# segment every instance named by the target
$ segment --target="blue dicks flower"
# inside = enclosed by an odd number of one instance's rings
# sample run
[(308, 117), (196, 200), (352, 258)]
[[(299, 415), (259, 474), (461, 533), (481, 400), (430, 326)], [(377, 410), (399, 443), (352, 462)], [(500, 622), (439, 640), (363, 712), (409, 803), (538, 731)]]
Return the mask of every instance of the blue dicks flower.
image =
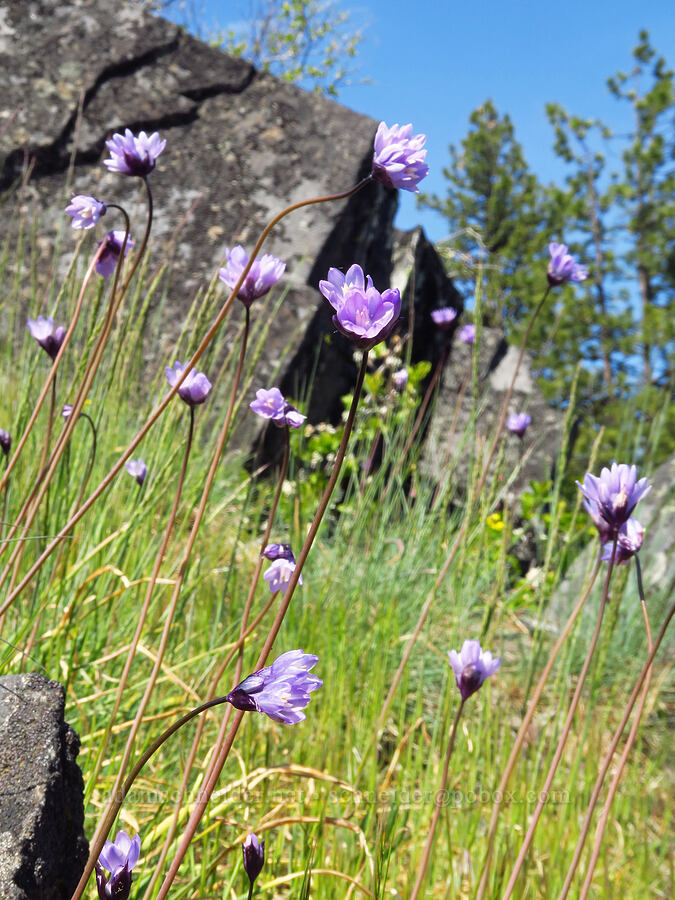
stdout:
[[(264, 580), (268, 582), (270, 589), (272, 593), (286, 589), (296, 568), (295, 559), (289, 559), (288, 557), (280, 556), (275, 559), (263, 575)], [(298, 584), (303, 585), (302, 575), (299, 575)]]
[(461, 341), (468, 344), (473, 344), (475, 340), (475, 326), (472, 324), (465, 324), (459, 329), (458, 336)]
[(239, 710), (261, 712), (277, 722), (292, 724), (303, 721), (306, 717), (303, 711), (310, 701), (310, 693), (323, 685), (322, 679), (309, 673), (318, 660), (317, 656), (305, 653), (299, 649), (286, 652), (277, 658), (271, 666), (265, 667), (250, 675), (229, 693), (226, 700)]
[(295, 564), (295, 557), (292, 551), (290, 544), (282, 543), (271, 543), (266, 546), (261, 555), (272, 562), (278, 559), (285, 559)]
[[(107, 840), (99, 856), (96, 866), (96, 878), (99, 900), (127, 900), (130, 892), (132, 879), (131, 872), (137, 863), (140, 855), (140, 837), (138, 833), (132, 840), (124, 830), (119, 830), (114, 842)], [(109, 879), (104, 872), (104, 868), (110, 872)]]
[(396, 391), (400, 392), (404, 391), (408, 382), (409, 376), (408, 370), (405, 367), (392, 374), (392, 382)]
[(95, 226), (98, 221), (106, 212), (106, 205), (91, 195), (74, 195), (68, 207), (67, 205), (65, 212), (72, 217), (71, 225), (73, 229), (89, 229)]
[(436, 309), (431, 312), (431, 318), (440, 330), (448, 330), (451, 326), (457, 316), (457, 311), (451, 307), (446, 307), (444, 308)]
[[(251, 303), (264, 295), (280, 280), (284, 273), (286, 265), (283, 261), (269, 254), (265, 254), (260, 258), (255, 259), (237, 295), (246, 307), (250, 307)], [(227, 265), (219, 269), (219, 277), (230, 290), (234, 289), (249, 259), (248, 255), (242, 246), (238, 245), (226, 251)]]
[(392, 330), (399, 316), (401, 308), (401, 299), (398, 289), (388, 289), (381, 294), (374, 287), (370, 276), (365, 277), (360, 265), (353, 264), (345, 274), (334, 268), (329, 269), (327, 280), (320, 281), (319, 289), (336, 311), (332, 321), (338, 329), (361, 349), (367, 350), (384, 340)]
[(128, 474), (135, 478), (139, 486), (142, 486), (147, 475), (147, 466), (145, 462), (142, 458), (136, 459), (138, 460), (130, 459), (125, 463), (125, 467)]
[(547, 272), (548, 281), (551, 286), (557, 286), (569, 281), (580, 282), (588, 278), (588, 270), (586, 266), (578, 264), (572, 255), (568, 253), (567, 244), (553, 242), (548, 245), (551, 258)]
[[(638, 521), (631, 517), (622, 525), (617, 537), (617, 542), (614, 560), (616, 565), (626, 565), (632, 557), (639, 552), (642, 546), (644, 533), (644, 529)], [(612, 556), (613, 540), (604, 544), (601, 560), (605, 561), (610, 561)]]
[(618, 536), (622, 526), (626, 523), (639, 500), (651, 490), (646, 477), (637, 481), (637, 466), (612, 463), (611, 469), (603, 468), (599, 477), (586, 473), (583, 484), (576, 482), (582, 492), (584, 505), (598, 530), (601, 543), (612, 541)]
[(518, 414), (513, 414), (508, 417), (505, 424), (507, 430), (521, 438), (523, 437), (532, 420), (531, 416), (525, 413), (516, 413)]
[(98, 242), (97, 246), (105, 245), (103, 251), (99, 257), (94, 269), (105, 279), (106, 279), (114, 272), (122, 252), (123, 245), (125, 258), (129, 250), (135, 244), (129, 236), (124, 247), (124, 242), (126, 232), (123, 230), (114, 230), (107, 233), (102, 241)]
[(264, 858), (265, 840), (258, 840), (256, 834), (252, 833), (247, 836), (242, 846), (244, 868), (249, 878), (250, 885), (253, 886), (264, 865)]
[(250, 403), (251, 410), (262, 418), (269, 419), (276, 425), (280, 427), (288, 426), (294, 428), (300, 427), (306, 419), (296, 408), (286, 401), (278, 388), (274, 387), (268, 390), (260, 389), (256, 390), (256, 399)]
[(37, 320), (28, 319), (27, 327), (31, 335), (54, 361), (62, 344), (67, 330), (62, 326), (54, 327), (54, 323), (52, 318), (46, 318), (42, 316), (38, 316)]
[(110, 140), (106, 141), (106, 146), (110, 153), (110, 158), (103, 161), (110, 171), (132, 176), (145, 177), (154, 169), (157, 157), (161, 154), (166, 144), (166, 140), (161, 140), (158, 131), (149, 136), (142, 130), (137, 137), (127, 128), (124, 135), (115, 132)]
[[(178, 389), (178, 393), (181, 398), (188, 406), (192, 407), (204, 403), (212, 387), (212, 386), (205, 374), (192, 369)], [(177, 361), (172, 368), (167, 366), (165, 369), (166, 377), (171, 387), (175, 385), (184, 371), (185, 365)]]
[(378, 127), (374, 142), (374, 151), (372, 175), (377, 180), (390, 187), (418, 193), (418, 183), (428, 174), (429, 168), (425, 161), (426, 151), (423, 147), (427, 136), (423, 134), (412, 135), (412, 124), (401, 126), (396, 124), (389, 128), (384, 121)]
[(501, 664), (501, 658), (493, 658), (490, 651), (482, 651), (479, 640), (465, 640), (459, 653), (453, 649), (448, 653), (450, 664), (455, 675), (456, 682), (461, 694), (463, 701), (465, 701), (482, 686), (483, 682), (497, 671)]
[(12, 443), (10, 434), (4, 429), (0, 429), (0, 448), (5, 456), (8, 456), (11, 448), (11, 443)]

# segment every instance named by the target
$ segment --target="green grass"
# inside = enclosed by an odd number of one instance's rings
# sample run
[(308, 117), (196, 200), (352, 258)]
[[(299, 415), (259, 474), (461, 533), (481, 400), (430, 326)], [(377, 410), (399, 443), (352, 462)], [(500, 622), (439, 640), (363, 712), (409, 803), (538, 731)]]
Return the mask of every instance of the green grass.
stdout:
[[(311, 860), (311, 895), (327, 899), (361, 895), (339, 872), (378, 897), (406, 897), (421, 857), (457, 697), (446, 651), (472, 636), (505, 658), (501, 669), (467, 704), (451, 766), (449, 803), (440, 820), (426, 897), (472, 897), (479, 877), (492, 798), (522, 716), (528, 685), (542, 668), (552, 634), (527, 627), (547, 617), (567, 568), (592, 536), (582, 511), (557, 502), (572, 475), (552, 488), (553, 506), (535, 508), (530, 521), (540, 527), (541, 575), (534, 587), (520, 577), (509, 554), (509, 523), (499, 532), (487, 524), (495, 488), (468, 511), (454, 486), (451, 463), (439, 497), (417, 468), (389, 478), (415, 413), (391, 395), (384, 466), (366, 477), (361, 466), (373, 441), (367, 411), (357, 427), (345, 481), (336, 493), (275, 646), (278, 651), (299, 647), (318, 655), (323, 688), (313, 695), (305, 723), (285, 727), (249, 714), (171, 893), (173, 899), (246, 897), (239, 842), (251, 828), (266, 838), (266, 864), (257, 886), (261, 897), (306, 897)], [(6, 614), (0, 663), (2, 674), (40, 669), (67, 687), (67, 719), (81, 736), (88, 834), (100, 816), (153, 661), (168, 599), (227, 400), (236, 355), (225, 352), (241, 329), (238, 306), (199, 366), (214, 380), (214, 394), (197, 413), (196, 435), (178, 515), (139, 648), (106, 751), (99, 754), (146, 585), (171, 506), (188, 423), (187, 409), (176, 399), (134, 455), (146, 458), (150, 476), (142, 491), (124, 471)], [(237, 634), (274, 483), (250, 478), (242, 451), (230, 447), (220, 467), (180, 599), (161, 673), (137, 740), (137, 754), (165, 727), (204, 698), (211, 677)], [(554, 898), (562, 885), (598, 766), (645, 656), (645, 639), (632, 569), (619, 572), (599, 648), (570, 739), (516, 894), (524, 898)], [(613, 807), (591, 896), (605, 898), (670, 896), (668, 745), (665, 709), (666, 672), (660, 655), (639, 737)], [(165, 272), (152, 279), (152, 263), (131, 288), (85, 409), (97, 425), (99, 444), (89, 490), (104, 476), (167, 387), (156, 349), (163, 328)], [(33, 227), (25, 226), (10, 237), (0, 256), (3, 307), (0, 424), (19, 437), (48, 369), (48, 360), (25, 331), (25, 315), (50, 314), (65, 324), (72, 310), (91, 240), (64, 281), (39, 268)], [(512, 868), (584, 657), (600, 595), (598, 585), (559, 660), (510, 785), (514, 797), (501, 816), (489, 897), (499, 897)], [(142, 833), (142, 855), (131, 896), (141, 898), (161, 850), (195, 729), (193, 722), (171, 739), (147, 765), (122, 808), (120, 826)], [(80, 420), (31, 532), (38, 535), (56, 534), (75, 505), (92, 445), (88, 425)], [(311, 470), (300, 438), (272, 536), (299, 547), (310, 522), (322, 473)], [(71, 395), (103, 317), (107, 295), (99, 283), (90, 289), (77, 332), (58, 372), (56, 434), (62, 426), (58, 411)], [(382, 704), (420, 610), (466, 515), (471, 518), (457, 558), (441, 586), (380, 735), (374, 731)], [(36, 479), (46, 426), (45, 407), (9, 483), (8, 521)], [(171, 362), (187, 357), (223, 299), (212, 291), (193, 304)], [(190, 787), (196, 792), (223, 714), (222, 706), (209, 713)], [(648, 435), (632, 435), (632, 413), (626, 412), (625, 459), (639, 452), (643, 471), (650, 472)], [(263, 339), (277, 296), (253, 306), (253, 349)], [(250, 671), (266, 633), (265, 620), (247, 642), (243, 672)], [(657, 631), (669, 599), (664, 592), (647, 598), (653, 627)], [(27, 540), (18, 573), (25, 572), (47, 539)], [(260, 581), (253, 612), (268, 599), (267, 583)], [(225, 694), (233, 684), (227, 672), (219, 686)]]

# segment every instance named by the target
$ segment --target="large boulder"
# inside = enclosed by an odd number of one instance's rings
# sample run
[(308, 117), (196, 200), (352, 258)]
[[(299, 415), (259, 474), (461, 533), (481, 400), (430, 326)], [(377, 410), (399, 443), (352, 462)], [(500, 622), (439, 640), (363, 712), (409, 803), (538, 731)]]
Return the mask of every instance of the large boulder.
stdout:
[(61, 685), (38, 673), (0, 677), (0, 897), (4, 900), (68, 900), (76, 887), (88, 855), (88, 844), (84, 834), (83, 779), (76, 762), (79, 746), (79, 737), (64, 720), (64, 691)]

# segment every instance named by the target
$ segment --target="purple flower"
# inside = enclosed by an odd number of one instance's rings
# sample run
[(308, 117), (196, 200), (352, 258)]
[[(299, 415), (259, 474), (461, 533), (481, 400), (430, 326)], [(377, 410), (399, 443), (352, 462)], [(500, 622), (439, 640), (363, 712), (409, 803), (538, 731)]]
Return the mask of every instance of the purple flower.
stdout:
[(455, 675), (457, 685), (464, 701), (479, 689), (485, 680), (496, 672), (501, 664), (501, 658), (493, 658), (490, 651), (482, 651), (479, 640), (465, 640), (459, 654), (454, 649), (448, 652), (450, 664)]
[(469, 344), (473, 344), (475, 340), (475, 326), (472, 324), (464, 324), (459, 330), (458, 335), (459, 339), (465, 343)]
[(300, 427), (306, 419), (296, 408), (286, 401), (278, 388), (274, 387), (268, 390), (260, 389), (256, 390), (256, 399), (250, 403), (251, 410), (263, 418), (272, 420), (274, 424), (280, 427), (286, 426), (296, 428)]
[(519, 413), (515, 414), (511, 414), (507, 419), (505, 425), (507, 430), (521, 438), (523, 437), (532, 420), (531, 416), (525, 413)]
[[(294, 557), (292, 560), (286, 557), (277, 557), (262, 576), (269, 584), (270, 589), (272, 593), (286, 589), (294, 572), (296, 567)], [(299, 576), (298, 584), (303, 585), (302, 575)]]
[[(140, 835), (136, 835), (132, 840), (124, 830), (119, 830), (114, 842), (107, 840), (99, 856), (96, 866), (96, 878), (99, 900), (127, 900), (130, 892), (132, 879), (131, 872), (137, 863), (140, 855)], [(103, 869), (107, 869), (110, 873), (109, 879), (104, 873)]]
[(378, 127), (374, 141), (373, 178), (390, 187), (418, 193), (418, 183), (428, 174), (429, 168), (425, 162), (426, 150), (422, 149), (426, 139), (425, 134), (412, 135), (412, 124), (401, 126), (395, 124), (389, 129), (384, 121)]
[(124, 135), (115, 132), (110, 140), (106, 141), (106, 146), (110, 153), (110, 158), (103, 161), (110, 171), (132, 176), (145, 177), (154, 169), (157, 157), (161, 154), (166, 144), (166, 140), (161, 140), (158, 131), (149, 136), (142, 130), (137, 137), (127, 128)]
[(147, 466), (145, 462), (142, 458), (136, 460), (132, 459), (128, 460), (125, 464), (126, 471), (133, 477), (135, 478), (139, 486), (142, 486), (147, 475)]
[(66, 207), (65, 212), (72, 217), (71, 227), (75, 229), (89, 229), (95, 226), (98, 221), (106, 212), (106, 207), (104, 203), (89, 195), (74, 195), (69, 206)]
[[(642, 546), (644, 533), (644, 529), (638, 521), (631, 517), (622, 525), (617, 538), (617, 543), (614, 561), (618, 565), (623, 565), (627, 564), (631, 557), (640, 551)], [(603, 561), (610, 561), (612, 556), (613, 540), (604, 544), (602, 555), (601, 557)]]
[(244, 868), (248, 876), (251, 887), (256, 880), (262, 869), (264, 864), (264, 856), (265, 840), (258, 841), (256, 834), (252, 833), (247, 836), (242, 846)]
[(588, 268), (577, 263), (572, 255), (568, 253), (567, 244), (553, 242), (548, 245), (551, 258), (547, 272), (548, 281), (550, 286), (557, 286), (569, 281), (581, 282), (588, 277)]
[(62, 417), (67, 420), (70, 416), (73, 410), (73, 406), (69, 404), (64, 404), (62, 410)]
[[(188, 406), (193, 407), (203, 403), (206, 399), (212, 387), (205, 374), (192, 369), (178, 389), (178, 393), (181, 398)], [(176, 384), (185, 368), (184, 364), (176, 362), (173, 368), (167, 366), (165, 369), (167, 379), (171, 387)]]
[(291, 548), (290, 544), (280, 543), (271, 543), (266, 546), (262, 553), (262, 556), (271, 561), (275, 561), (279, 559), (285, 559), (295, 564), (295, 558)]
[[(255, 259), (237, 295), (244, 305), (249, 307), (253, 301), (261, 297), (269, 291), (271, 287), (279, 281), (284, 273), (286, 265), (283, 261), (269, 254), (265, 254), (260, 258)], [(248, 255), (242, 246), (238, 245), (230, 249), (226, 249), (227, 265), (219, 269), (219, 277), (230, 290), (234, 289), (249, 259)]]
[(622, 526), (626, 523), (639, 500), (648, 493), (651, 488), (645, 477), (637, 481), (637, 466), (612, 463), (611, 469), (603, 468), (599, 477), (586, 473), (583, 484), (576, 482), (584, 496), (584, 504), (599, 533), (601, 543), (605, 543), (617, 537)]
[(405, 367), (392, 374), (392, 382), (396, 391), (403, 392), (408, 382), (409, 376), (408, 370)]
[(436, 309), (431, 312), (431, 316), (435, 324), (442, 330), (448, 330), (451, 326), (457, 316), (457, 311), (451, 307), (446, 307), (444, 308)]
[(54, 323), (52, 318), (46, 318), (42, 316), (38, 316), (37, 320), (28, 319), (27, 327), (31, 335), (47, 353), (54, 360), (65, 338), (66, 330), (63, 326), (54, 327)]
[[(104, 249), (99, 257), (95, 266), (96, 272), (106, 279), (114, 272), (121, 254), (126, 232), (123, 230), (114, 230), (107, 233), (102, 241), (98, 242), (97, 247), (104, 245)], [(132, 239), (128, 236), (124, 252), (125, 257), (134, 244)]]
[(305, 653), (299, 649), (286, 652), (277, 658), (271, 666), (265, 667), (250, 675), (229, 693), (226, 700), (239, 710), (261, 712), (278, 722), (291, 724), (299, 722), (306, 718), (303, 710), (310, 701), (310, 692), (322, 687), (323, 681), (316, 676), (308, 673), (318, 660), (317, 656)]
[(386, 338), (391, 331), (400, 313), (401, 299), (398, 289), (388, 289), (381, 294), (374, 287), (371, 277), (364, 278), (364, 273), (359, 265), (353, 264), (345, 274), (334, 268), (329, 269), (327, 280), (320, 281), (319, 289), (336, 311), (332, 321), (338, 329), (361, 349), (369, 349)]
[(0, 429), (0, 448), (5, 455), (8, 456), (11, 448), (11, 443), (12, 443), (10, 434), (4, 429)]

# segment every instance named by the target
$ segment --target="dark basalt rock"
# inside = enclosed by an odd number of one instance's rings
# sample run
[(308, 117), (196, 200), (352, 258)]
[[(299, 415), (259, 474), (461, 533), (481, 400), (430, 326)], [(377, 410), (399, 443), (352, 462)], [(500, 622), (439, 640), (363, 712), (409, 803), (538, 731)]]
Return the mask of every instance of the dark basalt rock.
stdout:
[(88, 855), (88, 844), (84, 835), (83, 780), (76, 761), (79, 750), (79, 737), (64, 720), (64, 691), (62, 686), (37, 673), (0, 677), (0, 897), (4, 900), (68, 900), (75, 889)]
[[(72, 193), (85, 193), (126, 206), (132, 217), (132, 236), (139, 240), (145, 222), (146, 202), (141, 181), (108, 172), (100, 163), (107, 154), (104, 141), (116, 130), (159, 130), (167, 145), (150, 177), (155, 204), (151, 250), (151, 272), (169, 258), (172, 269), (160, 332), (148, 334), (143, 354), (149, 375), (187, 354), (186, 346), (176, 344), (185, 316), (198, 290), (206, 286), (224, 260), (225, 248), (241, 242), (249, 251), (264, 224), (290, 202), (347, 190), (370, 172), (376, 122), (322, 97), (284, 83), (193, 38), (174, 25), (144, 12), (138, 4), (111, 4), (98, 0), (26, 0), (25, 4), (0, 0), (0, 67), (5, 75), (0, 109), (0, 187), (24, 183), (9, 199), (17, 208), (0, 222), (0, 239), (20, 216), (40, 211), (34, 272), (50, 271), (55, 238), (61, 231), (64, 268), (80, 233), (72, 233), (63, 211)], [(399, 334), (413, 326), (412, 360), (429, 359), (434, 369), (452, 333), (437, 330), (429, 317), (433, 307), (463, 307), (435, 250), (418, 228), (405, 235), (392, 228), (398, 193), (372, 182), (349, 199), (302, 207), (280, 223), (262, 249), (287, 261), (283, 302), (271, 322), (265, 322), (280, 291), (253, 304), (251, 320), (270, 324), (242, 410), (258, 388), (277, 385), (294, 400), (304, 399), (310, 422), (339, 420), (342, 396), (351, 390), (357, 373), (352, 347), (332, 326), (330, 307), (317, 290), (329, 267), (346, 268), (356, 262), (372, 277), (377, 288), (398, 287), (404, 299)], [(438, 475), (443, 453), (444, 418), (452, 415), (457, 384), (455, 361), (463, 374), (467, 363), (466, 347), (455, 347), (436, 410), (442, 415), (430, 432), (426, 471)], [(242, 415), (231, 441), (246, 449), (258, 433), (258, 449), (274, 460), (280, 435), (270, 428), (260, 439), (257, 418)], [(243, 316), (238, 303), (223, 329), (225, 354), (231, 347)], [(203, 321), (212, 319), (226, 292), (220, 284)], [(111, 209), (96, 231), (120, 227), (119, 217)], [(547, 451), (536, 468), (539, 478), (552, 461)], [(209, 408), (219, 402), (215, 391)]]

